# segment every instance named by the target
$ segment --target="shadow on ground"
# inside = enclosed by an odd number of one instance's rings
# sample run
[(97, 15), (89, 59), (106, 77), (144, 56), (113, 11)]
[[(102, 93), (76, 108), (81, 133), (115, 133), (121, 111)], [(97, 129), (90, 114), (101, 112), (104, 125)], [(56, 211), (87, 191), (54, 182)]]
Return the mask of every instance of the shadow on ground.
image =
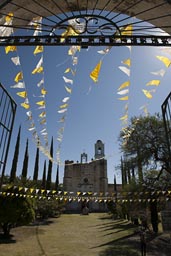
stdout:
[(102, 246), (107, 246), (107, 248), (98, 255), (100, 256), (110, 256), (114, 255), (121, 256), (140, 256), (140, 247), (139, 242), (138, 240), (130, 239), (134, 236), (132, 235), (126, 237), (116, 240), (115, 240), (109, 243), (101, 245)]
[[(120, 256), (140, 256), (141, 254), (139, 234), (137, 233), (133, 233), (135, 234), (132, 234), (116, 240), (114, 240), (108, 243), (99, 245), (99, 247), (103, 247), (104, 245), (105, 249), (98, 255), (101, 256), (111, 256), (115, 255)], [(147, 255), (154, 256), (170, 256), (171, 254), (171, 243), (170, 238), (168, 234), (158, 234), (148, 233), (147, 236)], [(114, 223), (116, 224), (114, 229), (116, 228), (122, 227), (122, 225)], [(125, 225), (125, 228), (130, 226)]]
[(5, 237), (3, 233), (2, 235), (0, 232), (0, 244), (7, 244), (16, 243), (16, 241), (13, 237), (15, 236), (12, 235), (7, 236), (9, 237)]

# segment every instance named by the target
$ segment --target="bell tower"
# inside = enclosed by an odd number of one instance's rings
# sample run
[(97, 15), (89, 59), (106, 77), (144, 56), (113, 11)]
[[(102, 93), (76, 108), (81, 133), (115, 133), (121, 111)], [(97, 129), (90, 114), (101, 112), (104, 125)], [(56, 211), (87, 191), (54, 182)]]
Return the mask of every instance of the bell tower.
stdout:
[(81, 163), (87, 163), (88, 156), (84, 151), (81, 155)]
[(95, 159), (105, 158), (103, 157), (105, 157), (104, 150), (104, 144), (101, 140), (97, 140), (97, 142), (95, 144)]

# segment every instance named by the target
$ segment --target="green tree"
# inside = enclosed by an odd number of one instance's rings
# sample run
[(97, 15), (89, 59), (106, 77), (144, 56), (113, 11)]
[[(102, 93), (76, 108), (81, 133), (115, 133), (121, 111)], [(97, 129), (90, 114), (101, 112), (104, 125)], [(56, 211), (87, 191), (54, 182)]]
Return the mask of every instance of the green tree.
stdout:
[[(137, 180), (136, 180), (140, 190), (146, 192), (146, 191), (151, 192), (151, 199), (148, 205), (151, 213), (151, 222), (153, 230), (156, 234), (158, 231), (158, 212), (160, 207), (161, 207), (157, 200), (157, 194), (154, 192), (162, 189), (161, 184), (161, 178), (171, 174), (170, 165), (170, 156), (168, 151), (167, 142), (165, 134), (165, 130), (163, 120), (161, 116), (158, 114), (154, 116), (141, 117), (143, 116), (131, 118), (131, 123), (120, 135), (121, 149), (123, 153), (126, 158), (125, 165), (126, 163), (126, 169), (129, 169), (130, 162), (134, 163), (133, 164), (133, 169), (137, 169), (138, 176), (136, 176)], [(153, 175), (151, 177), (152, 171), (155, 170), (155, 176), (153, 171)]]
[(42, 189), (46, 189), (46, 161), (45, 159), (44, 164), (43, 174), (41, 186)]
[(28, 152), (28, 140), (27, 138), (26, 145), (26, 146), (24, 158), (22, 172), (22, 176), (21, 174), (22, 178), (23, 181), (26, 180), (27, 176), (28, 168), (28, 161), (29, 157)]
[(10, 234), (10, 229), (18, 225), (25, 225), (31, 223), (34, 219), (35, 215), (33, 206), (33, 202), (30, 199), (22, 197), (18, 197), (6, 196), (1, 195), (0, 198), (0, 206), (1, 204), (0, 211), (0, 225), (4, 233), (4, 235), (8, 237)]
[(147, 170), (148, 169), (154, 169), (154, 167), (159, 169), (159, 176), (164, 169), (167, 173), (171, 173), (170, 166), (170, 161), (169, 163), (170, 157), (168, 151), (163, 120), (162, 119), (159, 114), (154, 116), (141, 117), (135, 117), (131, 119), (131, 123), (125, 130), (120, 133), (119, 139), (121, 143), (121, 150), (127, 158), (133, 160), (134, 164), (138, 171), (139, 182), (143, 182), (143, 169)]
[(42, 218), (40, 219), (45, 219), (51, 217), (58, 217), (60, 214), (61, 209), (63, 205), (64, 204), (60, 202), (55, 199), (52, 198), (50, 199), (47, 198), (42, 200), (37, 200), (36, 205), (36, 213), (37, 217)]
[(14, 182), (16, 177), (17, 168), (19, 153), (20, 141), (21, 125), (20, 125), (17, 137), (15, 148), (13, 159), (12, 164), (10, 175), (10, 182)]
[[(51, 189), (51, 185), (52, 173), (52, 161), (53, 160), (49, 159), (48, 172), (47, 176), (46, 189), (50, 190)], [(50, 151), (50, 155), (53, 159), (53, 138), (52, 136)]]
[(36, 155), (34, 169), (33, 180), (36, 181), (38, 180), (38, 176), (39, 166), (39, 149), (37, 146)]
[(55, 185), (55, 190), (58, 190), (59, 188), (59, 165), (58, 163), (57, 168), (56, 178)]

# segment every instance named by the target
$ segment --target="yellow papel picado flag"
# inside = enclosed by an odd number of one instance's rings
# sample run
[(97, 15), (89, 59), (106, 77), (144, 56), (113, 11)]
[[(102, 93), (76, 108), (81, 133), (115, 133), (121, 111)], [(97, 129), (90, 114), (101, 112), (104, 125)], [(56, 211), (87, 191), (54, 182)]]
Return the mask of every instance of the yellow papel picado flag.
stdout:
[(92, 72), (90, 73), (90, 77), (96, 84), (98, 81), (99, 73), (101, 68), (102, 62), (101, 60), (96, 66)]
[(20, 80), (24, 79), (23, 78), (23, 73), (21, 72), (19, 72), (16, 76), (14, 80), (17, 84)]

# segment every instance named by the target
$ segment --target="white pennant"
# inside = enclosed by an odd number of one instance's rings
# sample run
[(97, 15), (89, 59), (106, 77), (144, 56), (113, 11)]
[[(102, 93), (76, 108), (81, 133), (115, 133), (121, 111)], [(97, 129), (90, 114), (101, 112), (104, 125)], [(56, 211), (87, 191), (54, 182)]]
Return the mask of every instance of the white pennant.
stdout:
[(42, 80), (36, 85), (39, 87), (43, 84), (44, 84), (44, 79), (40, 79)]
[(124, 89), (126, 90), (122, 90), (118, 92), (117, 93), (117, 94), (122, 95), (124, 95), (128, 93), (129, 91), (129, 89)]
[(18, 83), (12, 86), (9, 87), (13, 88), (25, 88), (25, 83), (23, 82), (18, 82)]
[(64, 81), (67, 83), (73, 84), (73, 80), (71, 79), (69, 79), (64, 76), (63, 77)]
[(119, 69), (125, 73), (126, 75), (130, 76), (130, 69), (126, 68), (128, 67), (123, 66), (119, 66)]
[(154, 72), (149, 72), (154, 75), (158, 75), (163, 77), (166, 72), (164, 69), (161, 69), (161, 70)]
[(11, 58), (12, 62), (16, 65), (20, 65), (20, 60), (18, 55), (17, 57), (13, 57)]
[(71, 98), (69, 97), (65, 97), (62, 101), (65, 103)]

